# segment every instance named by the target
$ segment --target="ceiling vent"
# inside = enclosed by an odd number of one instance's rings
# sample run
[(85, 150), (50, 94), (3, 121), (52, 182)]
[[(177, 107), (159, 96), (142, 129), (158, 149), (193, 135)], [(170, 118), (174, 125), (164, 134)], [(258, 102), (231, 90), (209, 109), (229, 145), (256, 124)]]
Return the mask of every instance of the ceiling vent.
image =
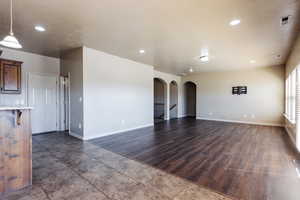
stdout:
[(281, 18), (281, 26), (284, 26), (289, 24), (291, 20), (291, 15), (287, 15), (289, 16), (285, 16)]

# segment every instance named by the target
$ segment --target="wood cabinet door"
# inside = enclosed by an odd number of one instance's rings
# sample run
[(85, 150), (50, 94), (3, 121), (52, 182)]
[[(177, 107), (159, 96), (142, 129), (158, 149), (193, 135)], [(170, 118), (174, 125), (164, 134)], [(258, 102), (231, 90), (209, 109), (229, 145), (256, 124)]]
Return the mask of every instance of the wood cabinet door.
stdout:
[(4, 60), (1, 60), (1, 92), (7, 94), (20, 94), (21, 92), (21, 64), (20, 62)]

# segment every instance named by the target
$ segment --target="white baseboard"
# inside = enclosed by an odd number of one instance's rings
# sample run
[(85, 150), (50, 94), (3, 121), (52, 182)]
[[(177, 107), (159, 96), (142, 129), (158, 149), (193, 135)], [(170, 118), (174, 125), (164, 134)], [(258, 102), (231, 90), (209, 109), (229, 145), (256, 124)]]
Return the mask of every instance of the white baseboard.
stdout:
[(83, 140), (84, 140), (83, 137), (75, 133), (70, 131), (69, 134), (70, 135), (78, 139)]
[(293, 144), (296, 150), (300, 153), (300, 149), (298, 149), (296, 141), (296, 139), (293, 135), (293, 132), (292, 134), (286, 126), (285, 125), (285, 129), (289, 136), (291, 141), (292, 141)]
[(120, 130), (106, 133), (102, 133), (100, 136), (100, 134), (98, 135), (86, 137), (83, 137), (83, 140), (88, 140), (95, 139), (107, 136), (116, 134), (121, 133), (122, 133), (135, 130), (145, 128), (154, 126), (153, 122), (152, 124), (149, 124), (145, 125), (132, 128)]
[(185, 114), (183, 115), (179, 115), (178, 118), (182, 118), (189, 117)]
[(247, 124), (258, 125), (269, 126), (273, 126), (284, 127), (284, 125), (282, 124), (266, 123), (254, 122), (244, 121), (232, 120), (220, 119), (208, 118), (202, 117), (198, 117), (195, 119), (202, 120), (213, 121), (228, 122), (234, 123)]
[(293, 136), (293, 135), (287, 127), (285, 125), (285, 129), (289, 136), (294, 145), (296, 146), (296, 140)]

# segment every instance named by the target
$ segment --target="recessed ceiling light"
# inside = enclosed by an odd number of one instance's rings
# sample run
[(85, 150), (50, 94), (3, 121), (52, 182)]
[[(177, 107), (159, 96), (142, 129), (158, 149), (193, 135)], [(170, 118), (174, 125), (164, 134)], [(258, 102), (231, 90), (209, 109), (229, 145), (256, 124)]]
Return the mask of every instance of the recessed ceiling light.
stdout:
[(141, 54), (144, 54), (146, 51), (143, 49), (139, 50), (140, 55)]
[(235, 19), (231, 21), (230, 24), (231, 26), (235, 26), (241, 23), (241, 20), (237, 19)]
[(200, 56), (199, 59), (201, 62), (208, 62), (209, 60), (209, 59), (208, 55), (203, 55), (205, 56)]
[(256, 60), (250, 60), (250, 63), (254, 64), (255, 62), (256, 64)]
[(37, 25), (36, 27), (35, 25), (35, 30), (41, 32), (43, 32), (47, 30), (43, 27), (39, 25)]
[(194, 72), (193, 68), (191, 68), (190, 67), (189, 72), (193, 73), (191, 72)]

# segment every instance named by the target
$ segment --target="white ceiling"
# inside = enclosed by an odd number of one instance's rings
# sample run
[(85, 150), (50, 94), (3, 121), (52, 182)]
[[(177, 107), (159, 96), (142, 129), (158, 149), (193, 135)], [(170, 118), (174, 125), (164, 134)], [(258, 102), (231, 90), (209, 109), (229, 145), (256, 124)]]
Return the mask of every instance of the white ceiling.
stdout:
[[(293, 42), (299, 30), (299, 24), (300, 4), (298, 0), (183, 0), (179, 1), (169, 0), (40, 0), (14, 0), (15, 9), (14, 32), (26, 51), (37, 53), (50, 56), (59, 57), (61, 51), (83, 45), (116, 55), (155, 66), (156, 70), (178, 74), (185, 72), (192, 67), (196, 71), (231, 70), (284, 64), (290, 51)], [(9, 0), (0, 0), (0, 38), (4, 37), (9, 32)], [(204, 64), (195, 59), (204, 50), (208, 50), (211, 60)], [(292, 23), (286, 26), (280, 26), (280, 18), (286, 15), (292, 15)], [(36, 32), (33, 27), (37, 24), (41, 24), (48, 30), (44, 33)], [(241, 20), (241, 24), (234, 27), (229, 26), (229, 21), (237, 18)], [(140, 49), (145, 49), (146, 53), (142, 55), (138, 54)], [(250, 63), (250, 60), (256, 60), (255, 64)], [(276, 55), (283, 55), (278, 59)]]

